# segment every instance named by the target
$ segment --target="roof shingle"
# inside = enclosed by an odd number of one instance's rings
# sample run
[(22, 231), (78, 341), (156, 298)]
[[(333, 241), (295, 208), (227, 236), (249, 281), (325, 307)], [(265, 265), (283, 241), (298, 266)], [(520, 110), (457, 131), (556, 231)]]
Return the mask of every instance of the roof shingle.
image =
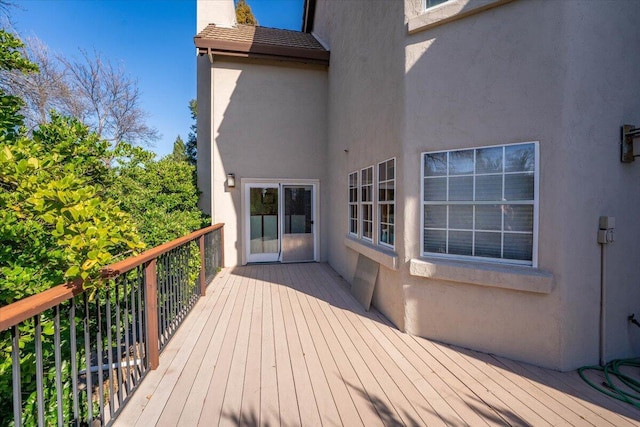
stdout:
[(310, 62), (317, 62), (328, 64), (329, 60), (329, 53), (312, 34), (288, 30), (242, 25), (232, 28), (217, 27), (213, 24), (210, 24), (193, 38), (196, 46), (202, 53), (210, 51), (217, 54), (237, 56), (271, 57), (277, 59)]

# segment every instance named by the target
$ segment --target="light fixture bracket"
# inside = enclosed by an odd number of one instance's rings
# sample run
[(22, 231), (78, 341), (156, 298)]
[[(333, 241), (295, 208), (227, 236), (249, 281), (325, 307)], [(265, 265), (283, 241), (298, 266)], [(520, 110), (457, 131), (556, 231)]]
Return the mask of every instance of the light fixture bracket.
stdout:
[(636, 157), (640, 157), (640, 154), (634, 155), (634, 140), (636, 139), (640, 140), (640, 128), (632, 125), (623, 125), (622, 128), (621, 155), (621, 162), (625, 163), (629, 163), (634, 161)]

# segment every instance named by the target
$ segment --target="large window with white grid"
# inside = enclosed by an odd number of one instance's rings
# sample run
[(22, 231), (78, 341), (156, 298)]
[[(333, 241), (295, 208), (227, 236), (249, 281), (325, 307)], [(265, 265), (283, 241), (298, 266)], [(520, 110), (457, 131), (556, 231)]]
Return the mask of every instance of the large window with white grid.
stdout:
[(378, 216), (379, 220), (378, 227), (379, 244), (394, 248), (395, 224), (395, 159), (390, 159), (378, 164)]
[(442, 256), (446, 257), (479, 259), (536, 266), (537, 260), (537, 228), (539, 155), (537, 142), (524, 143), (457, 150), (422, 153), (422, 231), (421, 236), (423, 256)]

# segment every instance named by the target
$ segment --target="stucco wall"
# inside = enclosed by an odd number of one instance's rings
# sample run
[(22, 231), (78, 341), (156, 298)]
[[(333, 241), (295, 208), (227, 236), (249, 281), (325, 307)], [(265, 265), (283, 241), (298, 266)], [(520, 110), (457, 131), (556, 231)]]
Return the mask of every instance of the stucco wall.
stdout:
[(207, 25), (212, 23), (222, 27), (231, 27), (236, 24), (234, 0), (197, 0), (196, 5), (197, 12), (196, 15), (196, 33), (197, 33), (204, 29)]
[[(331, 49), (331, 64), (329, 69), (328, 116), (328, 148), (327, 161), (329, 188), (329, 261), (333, 268), (349, 282), (353, 279), (358, 253), (344, 245), (344, 238), (347, 233), (347, 178), (349, 173), (396, 156), (396, 168), (401, 171), (404, 167), (402, 154), (404, 54), (403, 50), (404, 30), (404, 9), (401, 1), (379, 1), (373, 2), (320, 0), (317, 4), (313, 30)], [(399, 272), (381, 267), (373, 299), (374, 305), (399, 327), (403, 328), (402, 290)], [(403, 188), (398, 185), (396, 195), (396, 251), (402, 259), (403, 247)]]
[[(212, 96), (211, 75), (210, 73), (211, 67), (208, 55), (199, 55), (197, 58), (197, 129), (197, 183), (200, 194), (198, 205), (202, 211), (209, 215), (213, 215), (213, 197), (211, 184), (212, 180), (212, 146), (211, 141), (212, 107), (211, 102)], [(212, 218), (213, 224), (216, 218)]]
[[(638, 258), (640, 192), (637, 165), (623, 165), (619, 160), (620, 124), (638, 122), (640, 95), (636, 76), (640, 69), (639, 56), (624, 54), (632, 46), (640, 46), (639, 29), (631, 23), (639, 18), (640, 8), (635, 2), (602, 3), (587, 1), (518, 1), (408, 37), (407, 48), (405, 164), (410, 164), (417, 152), (540, 140), (539, 269), (553, 275), (554, 290), (549, 295), (481, 287), (406, 276), (407, 331), (559, 369), (570, 369), (598, 361), (600, 282), (600, 248), (596, 240), (599, 215), (616, 216), (619, 239), (608, 248), (607, 346), (610, 358), (637, 355), (639, 333), (627, 321), (627, 315), (640, 310), (640, 275)], [(411, 187), (419, 173), (418, 165), (404, 177), (409, 199), (419, 199), (419, 186)], [(406, 209), (407, 230), (419, 228), (419, 211)], [(419, 241), (407, 239), (407, 256), (419, 256)]]
[[(406, 275), (403, 280), (407, 309), (406, 327), (408, 332), (452, 343), (492, 352), (550, 367), (561, 368), (561, 293), (564, 256), (555, 252), (565, 238), (561, 231), (564, 206), (561, 198), (569, 192), (565, 178), (566, 162), (556, 149), (564, 144), (562, 123), (563, 93), (566, 82), (564, 15), (559, 7), (551, 2), (515, 2), (406, 37), (406, 116), (404, 185), (408, 198), (415, 201), (413, 208), (405, 211), (407, 231), (414, 230), (413, 236), (407, 238), (407, 257), (420, 258), (420, 152), (444, 150), (531, 141), (540, 141), (540, 170), (539, 269), (553, 274), (556, 288), (550, 295), (489, 287)], [(511, 276), (514, 286), (520, 278)]]
[(620, 163), (620, 127), (624, 124), (640, 125), (640, 56), (637, 51), (640, 44), (640, 3), (633, 1), (600, 2), (574, 1), (565, 4), (566, 30), (569, 35), (567, 46), (567, 83), (563, 96), (563, 158), (568, 172), (564, 177), (570, 190), (570, 197), (565, 196), (563, 217), (560, 225), (565, 234), (563, 275), (567, 285), (561, 288), (564, 309), (562, 318), (564, 367), (597, 361), (600, 260), (600, 249), (596, 242), (595, 234), (600, 214), (616, 217), (615, 242), (606, 247), (606, 359), (640, 355), (640, 329), (628, 322), (627, 317), (633, 313), (640, 314), (640, 162)]
[[(215, 57), (212, 72), (212, 84), (215, 95), (213, 105), (213, 174), (214, 222), (225, 222), (225, 261), (227, 265), (240, 264), (242, 247), (241, 236), (241, 189), (240, 182), (242, 178), (279, 178), (320, 179), (319, 200), (324, 201), (327, 189), (326, 176), (326, 92), (327, 78), (326, 67), (259, 60), (237, 59)], [(327, 243), (325, 219), (328, 207), (321, 202), (320, 223), (320, 259), (325, 260)], [(235, 173), (236, 187), (232, 189), (226, 187), (226, 173)]]

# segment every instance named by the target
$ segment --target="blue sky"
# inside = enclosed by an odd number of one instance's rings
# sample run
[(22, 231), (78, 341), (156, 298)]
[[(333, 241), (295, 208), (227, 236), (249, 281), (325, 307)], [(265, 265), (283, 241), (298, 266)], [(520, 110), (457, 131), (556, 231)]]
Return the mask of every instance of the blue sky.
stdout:
[[(63, 54), (67, 57), (81, 57), (80, 49), (91, 51), (95, 50), (115, 64), (122, 65), (128, 74), (137, 81), (142, 94), (142, 107), (148, 114), (147, 123), (158, 129), (162, 136), (151, 148), (161, 156), (170, 152), (178, 134), (186, 141), (191, 123), (188, 101), (196, 97), (195, 47), (193, 43), (196, 21), (196, 0), (20, 0), (10, 13), (15, 29), (22, 37), (37, 36), (53, 51)], [(247, 0), (261, 26), (300, 30), (302, 16), (303, 0)]]

